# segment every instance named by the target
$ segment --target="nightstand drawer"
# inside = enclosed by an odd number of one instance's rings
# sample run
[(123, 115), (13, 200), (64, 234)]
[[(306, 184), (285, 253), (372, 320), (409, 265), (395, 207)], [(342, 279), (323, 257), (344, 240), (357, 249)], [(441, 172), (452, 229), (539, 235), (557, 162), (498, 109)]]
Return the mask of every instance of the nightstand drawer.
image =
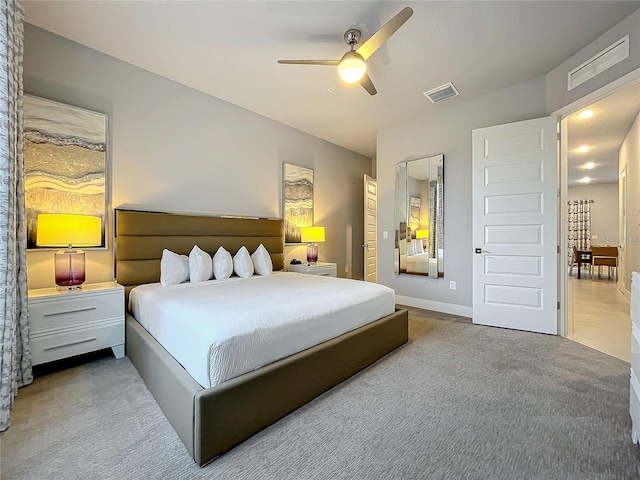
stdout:
[(108, 293), (73, 297), (74, 293), (69, 293), (56, 298), (47, 298), (45, 302), (38, 299), (29, 300), (29, 314), (31, 331), (35, 331), (63, 326), (80, 324), (92, 321), (124, 316), (124, 300), (122, 292), (115, 290)]
[(114, 346), (124, 343), (124, 329), (122, 320), (115, 320), (114, 322), (88, 328), (82, 328), (57, 334), (40, 336), (36, 334), (31, 337), (32, 360), (34, 366), (44, 363)]

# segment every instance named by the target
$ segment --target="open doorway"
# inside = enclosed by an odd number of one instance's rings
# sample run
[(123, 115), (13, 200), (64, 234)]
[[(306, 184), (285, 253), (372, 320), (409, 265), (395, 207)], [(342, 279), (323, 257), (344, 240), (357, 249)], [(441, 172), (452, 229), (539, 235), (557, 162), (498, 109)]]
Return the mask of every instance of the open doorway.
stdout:
[(627, 212), (629, 199), (627, 193), (627, 172), (637, 172), (640, 168), (638, 137), (640, 106), (640, 83), (636, 82), (570, 114), (563, 121), (563, 132), (566, 136), (566, 170), (563, 203), (558, 207), (566, 225), (565, 254), (567, 270), (565, 287), (567, 303), (567, 337), (575, 341), (626, 361), (630, 362), (631, 328), (629, 310), (629, 268), (638, 269), (634, 255), (629, 255), (628, 232)]

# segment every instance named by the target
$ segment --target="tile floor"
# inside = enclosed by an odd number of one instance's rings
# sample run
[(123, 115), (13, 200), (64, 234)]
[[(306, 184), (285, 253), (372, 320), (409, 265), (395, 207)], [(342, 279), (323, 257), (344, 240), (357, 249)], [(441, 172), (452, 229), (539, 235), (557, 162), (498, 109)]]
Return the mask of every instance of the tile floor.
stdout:
[(606, 274), (601, 278), (595, 277), (593, 281), (587, 273), (579, 280), (574, 276), (569, 276), (568, 295), (570, 304), (569, 311), (569, 333), (568, 338), (575, 341), (630, 363), (631, 335), (630, 302), (619, 290), (615, 279), (608, 280)]

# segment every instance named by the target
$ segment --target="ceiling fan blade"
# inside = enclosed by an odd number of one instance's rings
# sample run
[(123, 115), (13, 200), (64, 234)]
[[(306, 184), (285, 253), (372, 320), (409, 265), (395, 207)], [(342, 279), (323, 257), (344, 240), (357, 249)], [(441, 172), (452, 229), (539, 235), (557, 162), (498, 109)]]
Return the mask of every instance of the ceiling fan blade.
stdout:
[(362, 56), (365, 60), (369, 57), (387, 40), (413, 15), (413, 11), (410, 7), (406, 7), (383, 26), (356, 50), (356, 53)]
[(337, 66), (340, 62), (340, 60), (278, 60), (278, 64), (285, 64), (308, 65), (324, 65)]
[(366, 72), (360, 81), (360, 83), (365, 90), (372, 96), (377, 94), (377, 91), (371, 80)]

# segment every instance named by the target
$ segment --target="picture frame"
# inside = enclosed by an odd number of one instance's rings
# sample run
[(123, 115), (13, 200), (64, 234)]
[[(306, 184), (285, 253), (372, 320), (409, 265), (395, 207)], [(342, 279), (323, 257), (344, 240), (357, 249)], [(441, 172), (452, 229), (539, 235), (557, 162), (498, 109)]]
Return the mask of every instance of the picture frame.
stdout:
[(101, 244), (95, 248), (107, 248), (108, 167), (107, 152), (107, 137), (108, 115), (30, 95), (23, 95), (25, 187), (25, 199), (28, 249), (48, 249), (36, 245), (37, 225), (37, 216), (42, 213), (61, 213), (90, 215), (101, 217)]
[(409, 225), (411, 232), (412, 238), (415, 238), (415, 233), (418, 228), (420, 223), (420, 219), (421, 199), (418, 197), (414, 197), (410, 197), (409, 210)]
[(314, 201), (313, 197), (314, 181), (314, 173), (313, 169), (287, 163), (283, 163), (283, 216), (284, 222), (285, 244), (294, 244), (301, 243), (300, 227), (313, 226), (314, 218)]

